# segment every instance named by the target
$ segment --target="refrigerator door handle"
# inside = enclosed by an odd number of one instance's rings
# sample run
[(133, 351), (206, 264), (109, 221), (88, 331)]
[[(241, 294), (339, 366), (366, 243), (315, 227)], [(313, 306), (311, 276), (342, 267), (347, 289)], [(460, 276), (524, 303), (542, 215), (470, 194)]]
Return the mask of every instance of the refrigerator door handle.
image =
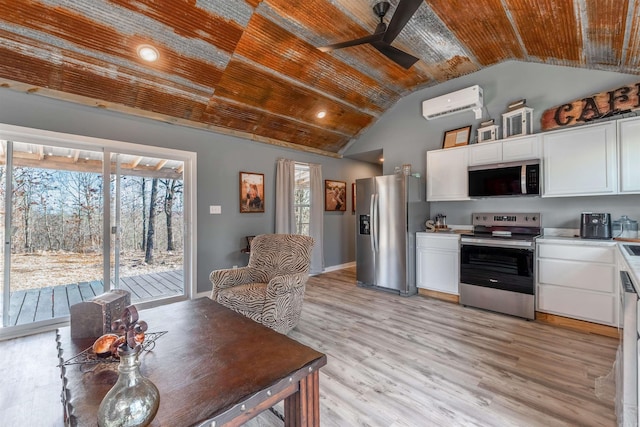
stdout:
[(371, 197), (370, 211), (371, 213), (371, 246), (373, 253), (378, 252), (378, 210), (377, 212), (378, 206), (378, 195), (374, 193)]

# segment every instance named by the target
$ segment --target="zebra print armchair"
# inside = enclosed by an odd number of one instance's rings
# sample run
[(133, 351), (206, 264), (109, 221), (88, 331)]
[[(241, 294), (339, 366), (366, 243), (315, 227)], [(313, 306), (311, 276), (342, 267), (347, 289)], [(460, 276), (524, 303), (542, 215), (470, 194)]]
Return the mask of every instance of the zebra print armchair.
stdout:
[(251, 241), (249, 264), (243, 268), (217, 270), (211, 271), (210, 278), (213, 286), (210, 298), (227, 307), (285, 335), (298, 324), (301, 312), (306, 283), (308, 279), (311, 254), (314, 242), (311, 237), (300, 235), (278, 234), (265, 234), (257, 236)]

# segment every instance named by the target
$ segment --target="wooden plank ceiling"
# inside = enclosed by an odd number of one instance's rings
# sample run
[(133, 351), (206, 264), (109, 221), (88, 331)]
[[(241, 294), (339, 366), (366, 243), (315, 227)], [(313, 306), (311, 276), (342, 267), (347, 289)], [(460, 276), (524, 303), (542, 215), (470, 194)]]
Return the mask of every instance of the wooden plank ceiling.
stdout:
[[(640, 62), (640, 0), (425, 0), (392, 44), (420, 59), (407, 71), (367, 44), (323, 53), (316, 47), (371, 35), (378, 22), (371, 0), (23, 0), (0, 0), (0, 85), (139, 115), (338, 157), (350, 140), (359, 136), (402, 97), (420, 88), (434, 85), (509, 59), (631, 73), (638, 73)], [(151, 44), (161, 52), (159, 60), (149, 64), (136, 56), (139, 44)], [(399, 0), (393, 0), (385, 21), (392, 17)], [(320, 110), (327, 111), (324, 118), (315, 117)]]

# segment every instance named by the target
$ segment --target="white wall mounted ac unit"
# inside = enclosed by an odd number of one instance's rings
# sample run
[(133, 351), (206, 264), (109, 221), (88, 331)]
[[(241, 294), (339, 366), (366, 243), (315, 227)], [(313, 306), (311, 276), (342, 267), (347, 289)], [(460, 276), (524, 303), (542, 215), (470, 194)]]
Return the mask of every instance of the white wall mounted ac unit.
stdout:
[(482, 118), (483, 96), (483, 92), (481, 87), (475, 85), (470, 87), (437, 97), (423, 101), (422, 106), (422, 114), (428, 120), (446, 116), (456, 113), (470, 110), (474, 111), (476, 120)]

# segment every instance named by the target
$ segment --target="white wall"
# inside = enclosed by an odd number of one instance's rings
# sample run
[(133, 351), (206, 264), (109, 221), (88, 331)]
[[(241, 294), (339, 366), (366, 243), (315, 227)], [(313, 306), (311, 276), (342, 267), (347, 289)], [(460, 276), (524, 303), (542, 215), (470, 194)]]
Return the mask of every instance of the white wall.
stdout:
[[(525, 97), (528, 106), (534, 108), (533, 131), (540, 132), (540, 117), (546, 109), (593, 94), (640, 81), (640, 76), (531, 63), (509, 61), (451, 81), (415, 92), (403, 98), (347, 149), (345, 155), (380, 149), (384, 150), (384, 174), (392, 173), (395, 166), (411, 163), (414, 170), (426, 175), (426, 151), (441, 148), (444, 131), (473, 124), (473, 138), (480, 122), (493, 117), (502, 128), (501, 118), (509, 103)], [(431, 203), (431, 214), (444, 213), (449, 224), (470, 225), (472, 212), (492, 211), (503, 212), (522, 212), (527, 211), (542, 212), (543, 227), (578, 227), (579, 215), (582, 211), (611, 212), (614, 220), (624, 213), (635, 219), (640, 219), (640, 196), (607, 196), (549, 199), (510, 198), (462, 202), (443, 202)], [(474, 114), (469, 111), (430, 121), (425, 120), (421, 113), (421, 101), (474, 85), (479, 84), (484, 90), (485, 106), (482, 119), (476, 120)]]

